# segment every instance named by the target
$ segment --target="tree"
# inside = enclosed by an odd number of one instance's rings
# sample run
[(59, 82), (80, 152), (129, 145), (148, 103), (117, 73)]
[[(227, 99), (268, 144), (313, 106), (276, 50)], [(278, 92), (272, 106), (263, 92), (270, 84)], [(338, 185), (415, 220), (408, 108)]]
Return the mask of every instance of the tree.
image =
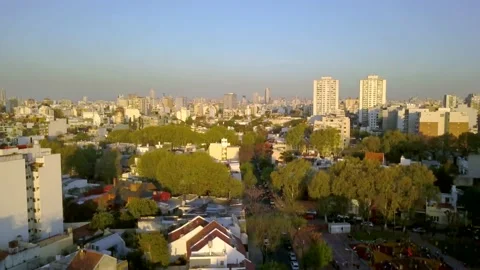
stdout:
[(260, 270), (288, 270), (289, 268), (284, 264), (283, 264), (273, 261), (262, 264), (257, 268)]
[(373, 152), (379, 152), (381, 149), (381, 141), (379, 137), (375, 136), (370, 136), (365, 138), (364, 138), (361, 143), (361, 145), (364, 151)]
[(252, 187), (256, 185), (257, 181), (257, 179), (254, 173), (254, 168), (253, 164), (249, 163), (245, 163), (241, 165), (241, 167), (242, 179), (245, 186), (246, 187)]
[(80, 141), (89, 141), (91, 138), (91, 136), (83, 132), (81, 132), (77, 133), (74, 137), (73, 140), (77, 142)]
[(296, 159), (296, 156), (294, 151), (285, 151), (281, 153), (280, 158), (283, 162), (287, 163), (291, 162)]
[(155, 179), (156, 177), (158, 164), (164, 159), (171, 154), (169, 152), (163, 149), (157, 149), (159, 150), (150, 151), (141, 156), (138, 163), (138, 171), (141, 176), (144, 177), (151, 179)]
[(61, 118), (65, 118), (63, 111), (60, 109), (56, 108), (52, 110), (54, 110), (54, 118), (56, 119)]
[(143, 233), (138, 235), (138, 242), (140, 250), (144, 253), (149, 262), (155, 265), (159, 265), (166, 268), (169, 264), (170, 255), (169, 251), (168, 244), (163, 235), (159, 232), (154, 232), (152, 233)]
[(286, 136), (286, 140), (287, 144), (291, 146), (294, 150), (299, 150), (302, 145), (304, 145), (305, 133), (305, 131), (307, 127), (307, 125), (303, 123), (301, 123), (289, 129)]
[(254, 146), (252, 145), (248, 145), (242, 144), (239, 150), (239, 162), (242, 163), (248, 162), (252, 160), (254, 156)]
[(260, 214), (265, 211), (265, 206), (262, 202), (264, 195), (262, 190), (256, 187), (250, 187), (246, 189), (245, 190), (245, 198), (244, 202), (246, 206), (246, 208), (249, 214), (254, 214), (252, 215)]
[(458, 147), (463, 155), (466, 156), (471, 153), (478, 153), (480, 146), (480, 137), (476, 134), (469, 132), (460, 135), (457, 141)]
[(480, 220), (480, 207), (478, 207), (480, 203), (480, 188), (476, 187), (472, 187), (465, 190), (464, 195), (460, 197), (459, 203), (464, 206), (467, 213), (471, 220), (474, 225), (478, 225)]
[(324, 171), (320, 171), (309, 181), (307, 188), (309, 197), (313, 199), (319, 200), (320, 212), (324, 214), (325, 222), (328, 222), (327, 217), (330, 211), (331, 197), (331, 179), (329, 174)]
[(273, 167), (269, 166), (262, 169), (260, 179), (262, 183), (270, 183), (271, 181), (271, 175), (274, 170)]
[(325, 129), (314, 131), (310, 138), (310, 142), (315, 148), (322, 156), (326, 156), (331, 154), (337, 152), (338, 149), (341, 143), (341, 138), (338, 130), (330, 127)]
[(103, 230), (110, 227), (114, 225), (115, 221), (114, 216), (111, 214), (107, 212), (102, 211), (100, 212), (99, 212), (94, 215), (90, 224), (90, 228), (98, 230)]
[(268, 214), (257, 215), (247, 218), (247, 229), (249, 236), (254, 244), (256, 246), (260, 248), (262, 253), (263, 263), (265, 263), (266, 259), (268, 253), (276, 250), (281, 243), (282, 237), (282, 233), (290, 231), (292, 225), (291, 224), (289, 217), (282, 215), (271, 213), (266, 213)]
[(305, 269), (322, 269), (326, 266), (333, 260), (332, 249), (324, 242), (318, 242), (320, 243), (315, 243), (310, 246), (303, 257), (302, 256), (302, 260)]
[(278, 190), (282, 191), (283, 197), (289, 204), (293, 204), (293, 203), (299, 196), (303, 188), (312, 164), (302, 159), (298, 159), (288, 164), (284, 167), (279, 169), (278, 171), (274, 171), (271, 175), (273, 187)]
[(95, 169), (97, 157), (97, 151), (92, 147), (88, 147), (86, 148), (78, 148), (74, 154), (71, 160), (71, 166), (75, 171), (77, 175), (83, 178), (89, 179), (93, 179), (95, 175)]
[(111, 184), (114, 178), (118, 178), (122, 171), (120, 163), (121, 155), (117, 151), (105, 150), (101, 158), (97, 162), (95, 170), (95, 173), (97, 180), (101, 181), (107, 184)]
[(158, 207), (155, 201), (149, 199), (139, 198), (133, 198), (128, 202), (127, 206), (126, 206), (129, 212), (133, 217), (138, 219), (139, 217), (144, 216), (149, 216), (156, 215), (158, 211)]

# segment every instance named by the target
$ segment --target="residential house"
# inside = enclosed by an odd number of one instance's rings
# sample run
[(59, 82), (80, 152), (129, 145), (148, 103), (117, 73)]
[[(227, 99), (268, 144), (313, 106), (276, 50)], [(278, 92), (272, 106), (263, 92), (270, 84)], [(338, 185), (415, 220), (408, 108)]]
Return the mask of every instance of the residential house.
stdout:
[(65, 257), (61, 256), (57, 256), (57, 260), (38, 269), (63, 270), (128, 270), (128, 261), (120, 261), (115, 258), (100, 252), (95, 251), (87, 249), (80, 249), (80, 250)]

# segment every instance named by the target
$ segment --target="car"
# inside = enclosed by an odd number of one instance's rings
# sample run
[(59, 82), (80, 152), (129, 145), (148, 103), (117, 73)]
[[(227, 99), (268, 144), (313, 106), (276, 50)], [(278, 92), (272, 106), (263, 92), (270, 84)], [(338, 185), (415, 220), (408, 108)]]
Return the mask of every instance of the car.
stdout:
[(294, 270), (299, 270), (299, 265), (297, 261), (292, 261), (291, 264), (291, 269)]
[(317, 215), (317, 211), (312, 209), (309, 210), (304, 213), (308, 215), (312, 215), (316, 216)]
[(365, 221), (361, 223), (362, 226), (373, 227), (374, 227), (374, 224), (372, 222), (368, 221)]
[(294, 252), (289, 252), (289, 255), (290, 261), (295, 262), (293, 261), (297, 261), (297, 258)]
[(415, 227), (417, 228), (413, 228), (412, 231), (413, 232), (423, 234), (421, 233), (426, 233), (426, 230), (424, 228), (420, 227)]

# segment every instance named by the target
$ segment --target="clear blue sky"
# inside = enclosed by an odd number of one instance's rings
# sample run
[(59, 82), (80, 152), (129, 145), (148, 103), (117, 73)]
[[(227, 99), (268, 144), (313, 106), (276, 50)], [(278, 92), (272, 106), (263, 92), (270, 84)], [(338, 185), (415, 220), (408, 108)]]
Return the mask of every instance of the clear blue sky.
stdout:
[(359, 80), (369, 74), (377, 74), (387, 79), (387, 97), (392, 98), (405, 98), (411, 96), (426, 96), (439, 97), (445, 93), (455, 93), (462, 96), (472, 92), (480, 92), (480, 0), (401, 0), (385, 1), (257, 0), (236, 1), (232, 0), (110, 1), (53, 1), (16, 0), (12, 1), (0, 1), (0, 88), (6, 88), (8, 96), (32, 97), (71, 98), (78, 99), (85, 95), (91, 98), (113, 99), (120, 93), (136, 93), (147, 96), (149, 88), (154, 88), (158, 94), (219, 97), (227, 91), (250, 97), (252, 93), (270, 86), (273, 96), (301, 96), (311, 98), (313, 80), (322, 76), (332, 76), (340, 80), (340, 97), (358, 96)]

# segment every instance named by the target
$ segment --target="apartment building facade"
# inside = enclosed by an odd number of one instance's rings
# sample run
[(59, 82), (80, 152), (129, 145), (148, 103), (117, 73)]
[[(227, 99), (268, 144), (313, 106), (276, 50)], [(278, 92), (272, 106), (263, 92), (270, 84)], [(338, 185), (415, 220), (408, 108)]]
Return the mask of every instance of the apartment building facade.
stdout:
[(58, 235), (63, 233), (63, 216), (60, 154), (51, 154), (51, 150), (43, 148), (36, 142), (32, 148), (21, 149), (13, 148), (0, 150), (0, 171), (3, 178), (0, 189), (0, 203), (6, 207), (0, 207), (0, 249), (8, 249), (9, 242), (14, 240), (18, 236), (28, 242), (36, 241)]

